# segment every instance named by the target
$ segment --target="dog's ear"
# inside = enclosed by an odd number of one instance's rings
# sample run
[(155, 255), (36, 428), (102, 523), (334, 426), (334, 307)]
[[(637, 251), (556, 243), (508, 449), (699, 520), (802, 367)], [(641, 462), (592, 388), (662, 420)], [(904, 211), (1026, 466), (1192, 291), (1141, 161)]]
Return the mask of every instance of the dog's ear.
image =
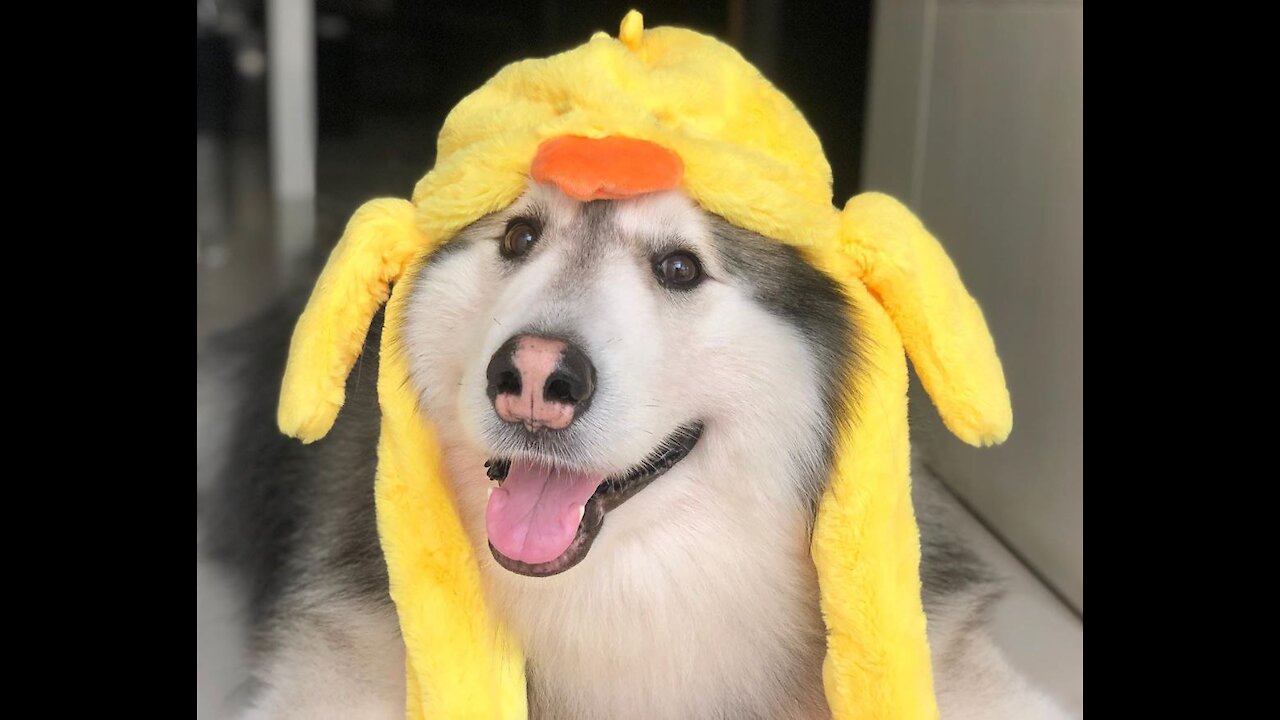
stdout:
[(293, 333), (277, 416), (278, 425), (284, 433), (308, 443), (322, 438), (331, 428), (344, 401), (346, 377), (361, 352), (372, 318), (389, 296), (390, 286), (399, 278), (412, 258), (426, 249), (429, 243), (414, 223), (414, 205), (402, 199), (379, 199), (366, 202), (353, 215), (319, 278)]
[(963, 441), (978, 446), (1002, 442), (1011, 430), (1012, 412), (1003, 371), (981, 309), (964, 287), (953, 264), (939, 243), (907, 208), (893, 198), (877, 193), (864, 193), (849, 200), (840, 216), (841, 246), (854, 265), (853, 270), (885, 308), (897, 328), (916, 372), (950, 430)]

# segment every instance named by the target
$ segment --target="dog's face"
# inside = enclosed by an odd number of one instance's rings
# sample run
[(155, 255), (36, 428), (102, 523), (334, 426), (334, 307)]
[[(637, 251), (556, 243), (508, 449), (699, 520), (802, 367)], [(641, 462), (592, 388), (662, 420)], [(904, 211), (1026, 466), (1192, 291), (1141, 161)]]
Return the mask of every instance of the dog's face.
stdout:
[(726, 224), (674, 191), (617, 201), (575, 202), (552, 187), (533, 184), (513, 206), (475, 222), (433, 255), (417, 274), (402, 334), (423, 408), (454, 457), (478, 457), (470, 473), (450, 473), (459, 508), (505, 570), (540, 577), (564, 572), (580, 562), (609, 563), (610, 555), (661, 536), (663, 528), (696, 526), (722, 514), (747, 522), (757, 513), (802, 512), (811, 507), (825, 477), (839, 389), (846, 381), (851, 330), (846, 302), (834, 283), (808, 265), (797, 251)]

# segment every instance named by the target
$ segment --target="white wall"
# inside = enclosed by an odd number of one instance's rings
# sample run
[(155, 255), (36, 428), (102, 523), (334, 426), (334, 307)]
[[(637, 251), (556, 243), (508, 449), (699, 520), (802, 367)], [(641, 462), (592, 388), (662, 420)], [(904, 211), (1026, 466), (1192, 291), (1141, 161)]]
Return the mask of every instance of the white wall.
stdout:
[(1083, 607), (1083, 3), (1066, 0), (880, 0), (875, 8), (864, 186), (902, 197), (944, 243), (986, 314), (1002, 356), (1013, 399), (1015, 428), (1005, 447), (982, 450), (970, 449), (945, 433), (921, 392), (913, 396), (914, 431), (932, 467), (1000, 535), (1082, 613)]

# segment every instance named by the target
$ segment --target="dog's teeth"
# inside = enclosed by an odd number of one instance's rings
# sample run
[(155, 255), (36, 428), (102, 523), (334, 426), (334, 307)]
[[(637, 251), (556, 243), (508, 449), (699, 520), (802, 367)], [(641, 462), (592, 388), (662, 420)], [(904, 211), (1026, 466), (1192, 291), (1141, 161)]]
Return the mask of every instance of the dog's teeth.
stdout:
[(495, 486), (491, 485), (487, 488), (487, 498), (491, 497), (494, 491), (494, 487)]
[(585, 505), (578, 508), (579, 522), (581, 522), (585, 514)]

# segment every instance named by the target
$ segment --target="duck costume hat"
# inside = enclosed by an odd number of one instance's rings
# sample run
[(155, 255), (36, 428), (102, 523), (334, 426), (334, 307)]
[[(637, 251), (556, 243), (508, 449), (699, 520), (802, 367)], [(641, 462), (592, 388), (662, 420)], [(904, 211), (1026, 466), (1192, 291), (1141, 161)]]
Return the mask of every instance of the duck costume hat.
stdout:
[(677, 28), (644, 29), (639, 12), (625, 16), (617, 39), (598, 32), (584, 45), (557, 55), (510, 64), (452, 109), (439, 135), (436, 165), (414, 188), (412, 199), (376, 199), (359, 207), (329, 259), (293, 335), (278, 415), (281, 430), (308, 443), (326, 436), (344, 402), (344, 386), (376, 311), (386, 304), (378, 394), (382, 415), (375, 493), (379, 531), (406, 649), (408, 718), (526, 718), (522, 650), (485, 604), (478, 563), (451, 499), (430, 418), (419, 412), (399, 332), (418, 262), (470, 223), (515, 201), (531, 177), (580, 200), (618, 198), (677, 187), (705, 210), (744, 228), (798, 248), (846, 291), (863, 341), (830, 476), (818, 509), (811, 546), (828, 640), (822, 682), (835, 719), (908, 720), (937, 717), (920, 590), (918, 532), (909, 495), (907, 356), (951, 432), (972, 445), (999, 443), (1013, 422), (1004, 376), (984, 319), (941, 246), (905, 207), (883, 194), (858, 194), (840, 210), (832, 206), (832, 174), (817, 137), (795, 106), (732, 48), (703, 34)]

